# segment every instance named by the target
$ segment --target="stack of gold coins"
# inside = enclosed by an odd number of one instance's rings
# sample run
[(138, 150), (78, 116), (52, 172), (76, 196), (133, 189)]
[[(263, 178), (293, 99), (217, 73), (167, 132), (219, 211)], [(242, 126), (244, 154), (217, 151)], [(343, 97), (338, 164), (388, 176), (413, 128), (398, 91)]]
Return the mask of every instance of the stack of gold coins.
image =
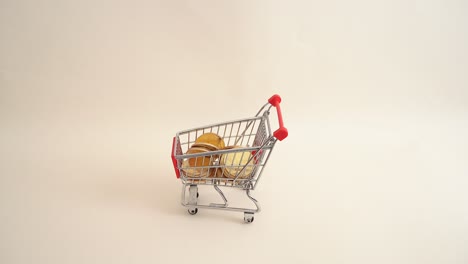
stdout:
[[(245, 179), (249, 177), (252, 173), (254, 168), (254, 160), (250, 151), (239, 151), (239, 152), (235, 152), (223, 154), (220, 159), (220, 165), (225, 168), (223, 174), (228, 178), (234, 178), (238, 177), (238, 179)], [(224, 149), (233, 149), (242, 148), (242, 146), (229, 146)]]
[(195, 154), (206, 153), (206, 155), (196, 157), (187, 159), (183, 161), (182, 165), (182, 169), (185, 173), (187, 177), (196, 178), (200, 178), (211, 177), (216, 175), (214, 168), (210, 168), (214, 163), (218, 157), (209, 153), (210, 151), (214, 151), (222, 149), (225, 147), (224, 140), (218, 135), (214, 133), (205, 133), (196, 139), (195, 143), (189, 148), (186, 154)]
[(193, 147), (199, 147), (207, 149), (211, 151), (213, 151), (220, 150), (225, 148), (225, 144), (223, 139), (218, 135), (214, 133), (205, 133), (197, 138), (195, 142), (192, 146)]

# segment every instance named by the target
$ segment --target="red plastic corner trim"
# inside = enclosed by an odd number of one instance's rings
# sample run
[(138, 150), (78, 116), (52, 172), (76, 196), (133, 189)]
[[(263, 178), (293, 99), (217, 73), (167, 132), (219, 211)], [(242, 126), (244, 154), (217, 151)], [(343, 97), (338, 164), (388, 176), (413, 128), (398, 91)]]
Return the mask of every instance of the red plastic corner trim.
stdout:
[(173, 164), (177, 179), (181, 178), (180, 177), (180, 172), (177, 167), (177, 159), (176, 159), (174, 154), (176, 145), (176, 137), (174, 137), (173, 140), (171, 156)]

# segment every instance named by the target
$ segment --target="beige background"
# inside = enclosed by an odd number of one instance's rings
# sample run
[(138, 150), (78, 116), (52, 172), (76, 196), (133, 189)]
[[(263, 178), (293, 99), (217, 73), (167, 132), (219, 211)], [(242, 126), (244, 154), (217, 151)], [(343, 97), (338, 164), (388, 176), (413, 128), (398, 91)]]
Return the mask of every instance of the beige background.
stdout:
[[(116, 1), (0, 0), (0, 263), (304, 263), (468, 263), (468, 5), (466, 1), (168, 1)], [(209, 123), (252, 116), (273, 92), (282, 95), (285, 121), (291, 136), (278, 144), (255, 194), (263, 207), (252, 225), (244, 225), (240, 213), (203, 210), (191, 217), (179, 203), (180, 183), (175, 177), (169, 157), (172, 137), (177, 131)], [(209, 189), (201, 192), (201, 199), (212, 199)], [(242, 196), (233, 195), (233, 203), (243, 203)]]

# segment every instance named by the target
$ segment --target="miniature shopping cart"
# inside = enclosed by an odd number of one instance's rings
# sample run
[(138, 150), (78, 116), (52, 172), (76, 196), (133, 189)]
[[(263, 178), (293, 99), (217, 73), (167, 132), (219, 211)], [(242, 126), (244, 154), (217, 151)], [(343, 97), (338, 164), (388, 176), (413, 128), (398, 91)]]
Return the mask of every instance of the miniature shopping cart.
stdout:
[[(251, 223), (254, 219), (254, 213), (260, 212), (259, 202), (251, 196), (250, 191), (255, 189), (277, 140), (283, 141), (288, 135), (288, 131), (284, 126), (280, 107), (281, 97), (277, 95), (273, 95), (254, 117), (206, 126), (182, 131), (177, 133), (173, 140), (172, 153), (172, 160), (177, 178), (181, 178), (182, 186), (181, 204), (188, 208), (188, 212), (193, 215), (197, 213), (199, 208), (219, 209), (224, 210), (244, 212), (244, 222)], [(199, 136), (206, 133), (215, 133), (223, 139), (226, 146), (239, 146), (201, 153), (185, 154)], [(254, 209), (248, 208), (230, 207), (226, 198), (220, 187), (236, 188), (240, 190), (245, 190), (247, 197), (256, 205)], [(212, 185), (225, 203), (218, 203), (202, 204), (198, 203), (198, 185)], [(269, 116), (272, 106), (276, 107), (278, 118), (279, 128), (271, 134)], [(194, 170), (201, 171), (195, 178), (190, 172)], [(187, 160), (195, 160), (191, 167), (187, 164)], [(227, 163), (225, 158), (228, 154), (231, 158)], [(231, 174), (225, 173), (227, 170)]]

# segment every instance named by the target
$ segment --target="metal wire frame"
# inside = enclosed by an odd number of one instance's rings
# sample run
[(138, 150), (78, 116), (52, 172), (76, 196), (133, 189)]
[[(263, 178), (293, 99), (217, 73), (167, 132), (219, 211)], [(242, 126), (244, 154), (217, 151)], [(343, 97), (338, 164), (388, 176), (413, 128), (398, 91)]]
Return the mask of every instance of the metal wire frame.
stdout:
[[(270, 104), (265, 104), (257, 113), (254, 117), (219, 123), (187, 130), (181, 131), (176, 134), (176, 142), (173, 153), (177, 161), (177, 167), (181, 175), (182, 187), (181, 205), (192, 208), (201, 208), (220, 209), (234, 211), (242, 211), (248, 213), (253, 213), (261, 211), (257, 200), (250, 195), (250, 191), (254, 190), (263, 172), (263, 170), (268, 161), (274, 146), (277, 140), (272, 136), (269, 119), (271, 104), (264, 112), (263, 110)], [(199, 136), (209, 132), (216, 133), (223, 138), (227, 146), (232, 145), (240, 145), (245, 147), (206, 152), (207, 153), (184, 154), (192, 145)], [(228, 187), (245, 189), (247, 197), (255, 204), (256, 209), (229, 207), (227, 199), (219, 187)], [(193, 192), (199, 193), (197, 185), (212, 185), (220, 195), (225, 204), (198, 204), (197, 200), (194, 196)], [(188, 159), (195, 159), (195, 164), (205, 164), (206, 159), (209, 159), (209, 165), (196, 167), (206, 177), (190, 177), (184, 170), (189, 169), (183, 165), (183, 161)], [(248, 152), (252, 153), (245, 165), (237, 164), (221, 164), (220, 157), (227, 154), (244, 156)], [(222, 170), (222, 176), (227, 168), (235, 169), (237, 173), (234, 178), (218, 177), (211, 177), (209, 171), (214, 170)], [(248, 177), (242, 177), (247, 170), (249, 166), (252, 171)], [(189, 188), (189, 196), (187, 197), (186, 192), (188, 186)]]

